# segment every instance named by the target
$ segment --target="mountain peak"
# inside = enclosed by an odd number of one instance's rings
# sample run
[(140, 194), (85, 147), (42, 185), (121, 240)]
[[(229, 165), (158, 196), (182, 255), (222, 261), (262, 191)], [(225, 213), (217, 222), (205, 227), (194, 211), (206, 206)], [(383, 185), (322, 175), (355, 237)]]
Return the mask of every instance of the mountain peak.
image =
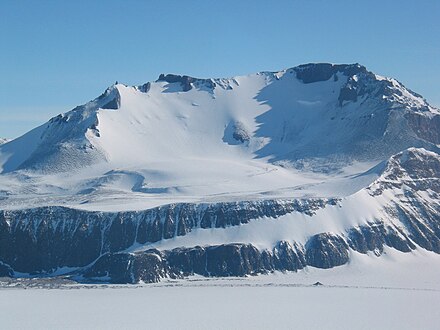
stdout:
[[(395, 80), (380, 78), (359, 64), (308, 63), (279, 72), (265, 72), (225, 79), (205, 79), (173, 74), (161, 74), (156, 81), (133, 87), (117, 84), (110, 86), (99, 97), (66, 113), (56, 116), (32, 134), (25, 135), (21, 140), (30, 152), (23, 153), (21, 143), (12, 141), (0, 149), (0, 162), (4, 172), (20, 169), (40, 168), (68, 170), (73, 163), (76, 168), (103, 161), (111, 162), (117, 159), (122, 165), (131, 162), (147, 163), (156, 159), (182, 157), (208, 157), (214, 153), (229, 157), (239, 152), (253, 159), (267, 159), (270, 163), (321, 171), (323, 163), (335, 169), (353, 160), (381, 160), (406, 148), (413, 146), (432, 149), (434, 144), (440, 144), (440, 115), (429, 107), (421, 96), (410, 91)], [(74, 156), (77, 162), (71, 162)]]

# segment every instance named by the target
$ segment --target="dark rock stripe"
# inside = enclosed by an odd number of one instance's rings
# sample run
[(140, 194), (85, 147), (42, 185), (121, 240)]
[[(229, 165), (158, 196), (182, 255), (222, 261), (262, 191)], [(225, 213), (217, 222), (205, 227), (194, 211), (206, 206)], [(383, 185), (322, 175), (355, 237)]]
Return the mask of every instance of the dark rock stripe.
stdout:
[(209, 204), (173, 204), (137, 212), (121, 212), (115, 213), (93, 212), (60, 207), (44, 207), (25, 210), (7, 211), (0, 211), (0, 260), (10, 265), (18, 272), (31, 273), (49, 273), (60, 267), (82, 267), (89, 264), (105, 253), (113, 253), (124, 250), (135, 244), (144, 244), (184, 235), (196, 228), (222, 228), (244, 224), (254, 219), (265, 217), (277, 218), (288, 213), (299, 212), (310, 215), (329, 204), (335, 204), (337, 200), (313, 199), (312, 200), (264, 201)]
[(339, 266), (345, 264), (349, 261), (350, 249), (363, 253), (373, 251), (377, 254), (381, 254), (385, 245), (407, 253), (416, 247), (409, 238), (390, 227), (385, 227), (380, 223), (349, 230), (347, 238), (329, 233), (321, 233), (313, 236), (306, 242), (305, 246), (281, 240), (272, 250), (265, 250), (261, 251), (251, 244), (226, 244), (215, 246), (183, 248), (178, 248), (168, 251), (150, 250), (143, 252), (131, 253), (108, 253), (98, 259), (98, 261), (81, 274), (83, 280), (119, 283), (158, 282), (164, 277), (177, 278), (196, 274), (214, 277), (241, 276), (265, 273), (275, 271), (297, 271), (307, 266), (311, 266), (324, 269)]
[(380, 219), (362, 226), (350, 229), (342, 236), (326, 233), (320, 233), (311, 237), (304, 246), (293, 242), (281, 241), (271, 250), (260, 251), (250, 244), (227, 244), (217, 246), (182, 248), (166, 251), (152, 250), (140, 253), (122, 252), (135, 244), (143, 244), (186, 234), (196, 228), (221, 228), (240, 225), (261, 217), (277, 217), (292, 212), (300, 212), (311, 215), (318, 209), (337, 202), (333, 200), (281, 201), (268, 201), (210, 204), (174, 204), (140, 212), (124, 212), (114, 213), (90, 212), (58, 207), (48, 207), (14, 211), (0, 211), (0, 276), (13, 276), (14, 272), (50, 274), (59, 267), (72, 267), (84, 270), (79, 273), (85, 280), (100, 280), (118, 283), (155, 282), (166, 276), (173, 277), (197, 274), (208, 276), (240, 276), (278, 270), (295, 271), (308, 265), (321, 268), (329, 268), (345, 264), (349, 259), (351, 249), (364, 254), (370, 251), (380, 255), (386, 245), (403, 252), (409, 252), (418, 246), (440, 254), (440, 213), (437, 205), (427, 204), (408, 193), (406, 197), (412, 199), (411, 207), (391, 203), (385, 210), (395, 224), (386, 225)]

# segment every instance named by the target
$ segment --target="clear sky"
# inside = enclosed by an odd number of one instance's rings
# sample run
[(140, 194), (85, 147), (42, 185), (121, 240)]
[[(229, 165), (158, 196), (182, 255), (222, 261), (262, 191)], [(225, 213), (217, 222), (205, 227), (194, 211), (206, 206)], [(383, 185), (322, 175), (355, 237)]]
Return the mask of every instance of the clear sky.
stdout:
[(71, 1), (36, 1), (0, 0), (0, 137), (14, 138), (54, 116), (96, 97), (117, 80), (126, 84), (135, 85), (156, 79), (160, 73), (177, 73), (200, 77), (226, 77), (260, 71), (278, 70), (309, 62), (360, 63), (375, 73), (396, 78), (411, 89), (421, 94), (433, 105), (440, 106), (440, 1), (376, 0), (343, 0), (263, 1), (254, 0), (190, 1), (81, 0)]

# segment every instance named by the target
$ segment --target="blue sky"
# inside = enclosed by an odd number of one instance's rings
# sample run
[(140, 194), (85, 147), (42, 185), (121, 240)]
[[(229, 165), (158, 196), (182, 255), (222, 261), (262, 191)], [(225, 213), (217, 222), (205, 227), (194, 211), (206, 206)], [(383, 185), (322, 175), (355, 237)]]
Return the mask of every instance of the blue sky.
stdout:
[(360, 63), (375, 73), (394, 77), (435, 105), (440, 107), (440, 1), (375, 1), (320, 1), (316, 0), (290, 1), (137, 1), (133, 0), (105, 1), (32, 1), (0, 0), (0, 137), (16, 137), (56, 115), (94, 98), (115, 81), (133, 85), (156, 79), (160, 73), (178, 73), (201, 77), (226, 77), (266, 70), (278, 70), (309, 62)]

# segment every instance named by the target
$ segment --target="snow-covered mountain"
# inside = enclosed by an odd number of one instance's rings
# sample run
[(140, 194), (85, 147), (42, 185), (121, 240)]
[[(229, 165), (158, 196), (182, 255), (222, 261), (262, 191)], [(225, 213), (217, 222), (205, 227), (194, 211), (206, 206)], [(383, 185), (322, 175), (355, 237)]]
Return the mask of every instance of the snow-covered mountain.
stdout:
[(98, 98), (65, 114), (60, 115), (18, 139), (2, 150), (2, 172), (6, 173), (19, 169), (29, 169), (47, 172), (64, 171), (103, 162), (122, 167), (148, 164), (173, 159), (196, 159), (225, 158), (243, 163), (249, 159), (263, 159), (269, 163), (303, 168), (306, 163), (315, 171), (315, 161), (330, 163), (330, 169), (341, 167), (350, 161), (382, 159), (409, 146), (431, 146), (440, 142), (438, 109), (431, 108), (422, 97), (412, 92), (395, 80), (382, 78), (369, 72), (360, 65), (309, 64), (278, 72), (266, 72), (229, 79), (197, 79), (185, 76), (161, 75), (156, 82), (134, 87), (119, 84), (110, 87)]
[(5, 138), (0, 138), (0, 145), (7, 143), (9, 140)]
[(0, 148), (0, 167), (3, 174), (0, 180), (4, 190), (12, 197), (0, 207), (22, 207), (21, 195), (28, 205), (44, 206), (50, 204), (92, 208), (97, 210), (142, 209), (175, 201), (209, 201), (311, 196), (320, 197), (346, 196), (362, 188), (376, 176), (375, 172), (360, 177), (352, 175), (365, 171), (394, 154), (408, 147), (420, 147), (435, 151), (440, 141), (440, 112), (431, 106), (419, 95), (412, 92), (395, 80), (377, 76), (359, 65), (309, 64), (278, 72), (266, 72), (228, 79), (198, 79), (185, 76), (161, 75), (157, 81), (134, 87), (119, 84), (110, 87), (100, 97), (71, 111), (53, 118), (48, 122)]
[(82, 278), (105, 279), (116, 282), (155, 281), (162, 277), (196, 273), (204, 275), (240, 275), (275, 270), (297, 270), (307, 266), (327, 268), (347, 263), (351, 253), (381, 254), (385, 245), (406, 253), (420, 247), (440, 254), (440, 155), (440, 111), (395, 80), (373, 74), (360, 64), (336, 65), (308, 64), (277, 72), (266, 72), (226, 79), (203, 79), (174, 75), (161, 75), (157, 81), (138, 86), (113, 85), (93, 101), (53, 118), (47, 123), (0, 147), (0, 233), (3, 237), (0, 258), (6, 275), (15, 272), (51, 272), (66, 266)]

